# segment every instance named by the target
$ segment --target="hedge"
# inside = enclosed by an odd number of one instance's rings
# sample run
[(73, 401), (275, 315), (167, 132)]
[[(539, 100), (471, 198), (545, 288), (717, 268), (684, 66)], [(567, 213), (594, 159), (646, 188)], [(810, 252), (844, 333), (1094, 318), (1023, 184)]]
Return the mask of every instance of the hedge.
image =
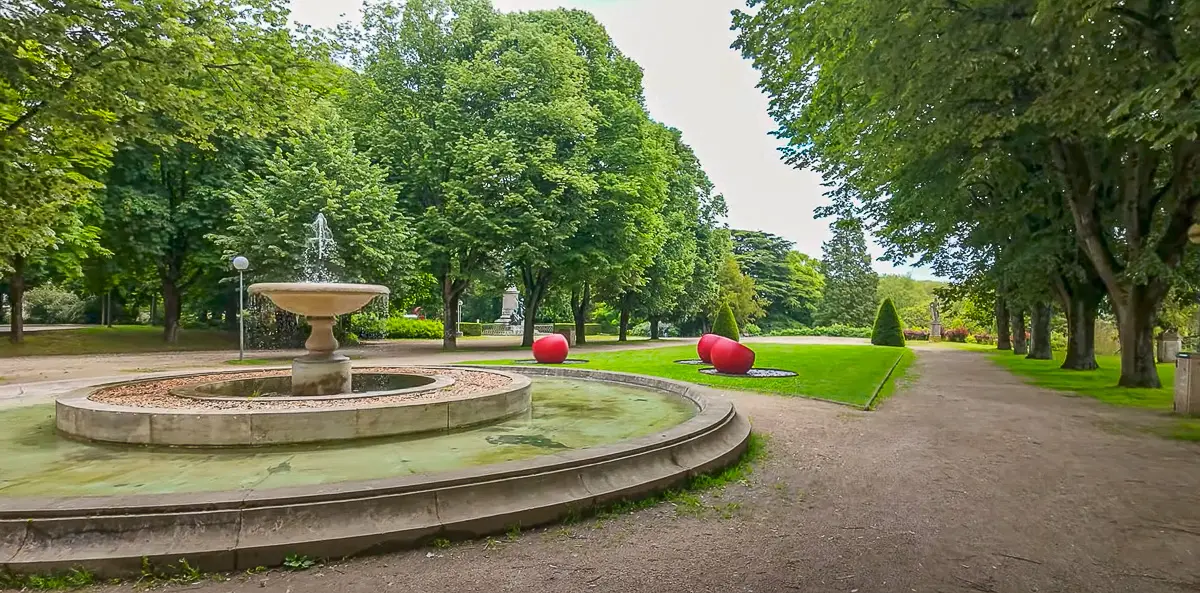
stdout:
[(387, 338), (392, 339), (439, 339), (443, 337), (444, 331), (444, 324), (439, 320), (425, 320), (400, 317), (393, 317), (387, 320)]
[(483, 335), (483, 324), (480, 322), (459, 322), (459, 331), (461, 331), (463, 336), (470, 337), (477, 337)]
[(834, 337), (863, 338), (871, 338), (872, 328), (868, 327), (857, 327), (842, 325), (835, 325), (833, 326), (811, 327), (792, 328), (776, 330), (769, 333), (770, 336), (811, 336)]
[[(585, 336), (601, 335), (601, 325), (598, 323), (585, 323), (584, 326)], [(566, 329), (575, 330), (575, 323), (554, 323), (554, 330), (556, 332)]]

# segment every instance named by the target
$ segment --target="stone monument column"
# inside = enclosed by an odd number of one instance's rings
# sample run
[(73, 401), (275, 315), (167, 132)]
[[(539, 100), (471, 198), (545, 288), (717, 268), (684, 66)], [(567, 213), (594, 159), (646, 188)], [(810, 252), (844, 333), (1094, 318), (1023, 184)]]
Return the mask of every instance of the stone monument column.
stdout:
[(503, 293), (502, 302), (502, 309), (500, 318), (494, 322), (506, 325), (514, 325), (517, 321), (515, 315), (517, 311), (519, 303), (519, 293), (516, 287), (510, 287)]
[(936, 299), (930, 303), (931, 323), (930, 338), (941, 338), (942, 334), (942, 325), (940, 319), (940, 313), (938, 309), (938, 304)]

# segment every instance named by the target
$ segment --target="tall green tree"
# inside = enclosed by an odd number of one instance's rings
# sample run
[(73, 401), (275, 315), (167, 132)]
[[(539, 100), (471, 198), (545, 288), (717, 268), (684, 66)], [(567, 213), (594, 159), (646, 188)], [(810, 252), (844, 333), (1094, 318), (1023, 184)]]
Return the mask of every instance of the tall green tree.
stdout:
[(820, 325), (830, 325), (841, 324), (862, 327), (870, 326), (874, 318), (878, 276), (871, 267), (871, 259), (868, 253), (862, 224), (854, 218), (838, 219), (832, 226), (833, 234), (830, 240), (823, 244), (822, 271), (825, 278), (824, 294), (816, 314), (816, 322)]
[[(371, 157), (388, 169), (388, 182), (395, 185), (402, 210), (412, 218), (424, 269), (438, 280), (444, 324), (443, 347), (455, 349), (459, 300), (474, 281), (490, 276), (502, 257), (510, 222), (505, 201), (518, 166), (510, 157), (511, 140), (507, 134), (489, 135), (478, 123), (493, 116), (497, 97), (470, 88), (485, 81), (474, 80), (473, 59), (488, 46), (499, 18), (488, 0), (411, 0), (402, 4), (383, 3), (366, 6), (354, 61), (363, 75), (351, 83), (346, 112), (358, 132), (358, 141)], [(497, 85), (502, 77), (486, 81)]]
[(795, 324), (812, 325), (813, 315), (820, 300), (824, 282), (816, 261), (804, 254), (793, 251), (794, 243), (775, 235), (759, 231), (733, 230), (732, 234), (734, 254), (741, 268), (754, 279), (758, 295), (767, 302), (764, 323), (786, 326)]
[(312, 223), (318, 214), (324, 214), (336, 244), (329, 256), (329, 271), (340, 281), (388, 284), (397, 295), (408, 285), (415, 257), (409, 219), (398, 210), (395, 188), (386, 182), (386, 170), (371, 163), (368, 157), (355, 149), (352, 131), (347, 122), (331, 111), (315, 129), (288, 140), (264, 161), (261, 172), (251, 172), (245, 184), (232, 190), (229, 228), (210, 237), (223, 251), (225, 258), (244, 254), (252, 263), (252, 278), (269, 281), (293, 281), (303, 278), (311, 262), (304, 258), (313, 234)]

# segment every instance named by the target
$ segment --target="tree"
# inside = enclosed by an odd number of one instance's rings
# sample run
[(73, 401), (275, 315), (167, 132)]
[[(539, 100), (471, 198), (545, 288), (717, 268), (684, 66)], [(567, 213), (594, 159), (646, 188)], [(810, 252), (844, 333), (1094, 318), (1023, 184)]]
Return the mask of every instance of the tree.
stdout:
[(468, 66), (492, 36), (498, 17), (487, 0), (412, 0), (400, 6), (393, 4), (370, 4), (364, 11), (361, 37), (355, 61), (363, 76), (352, 81), (346, 111), (357, 131), (360, 145), (389, 171), (388, 181), (396, 186), (402, 210), (411, 217), (424, 269), (438, 280), (443, 308), (443, 348), (455, 349), (459, 300), (472, 282), (490, 274), (501, 256), (511, 220), (504, 213), (509, 179), (515, 175), (518, 165), (508, 159), (509, 135), (490, 136), (476, 125), (477, 117), (487, 117), (492, 104), (480, 96), (466, 96), (472, 74)]
[(731, 307), (727, 304), (721, 306), (713, 323), (712, 333), (740, 342), (740, 330)]
[(744, 326), (765, 313), (762, 301), (758, 295), (754, 279), (742, 272), (732, 251), (726, 251), (717, 275), (719, 292), (716, 307), (711, 313), (716, 317), (725, 306), (730, 307), (739, 326)]
[(823, 298), (818, 308), (816, 318), (818, 325), (831, 325), (840, 324), (862, 327), (871, 324), (878, 282), (878, 277), (871, 267), (871, 260), (867, 249), (862, 225), (857, 219), (845, 218), (837, 221), (832, 225), (833, 237), (823, 245), (822, 272), (825, 278), (825, 288)]
[[(125, 139), (167, 146), (178, 140), (203, 143), (218, 129), (258, 130), (263, 120), (253, 115), (279, 97), (290, 96), (278, 82), (306, 71), (304, 63), (314, 56), (308, 45), (294, 43), (305, 32), (292, 34), (282, 2), (268, 1), (251, 5), (233, 1), (169, 0), (95, 2), (24, 0), (9, 8), (0, 24), (0, 136), (0, 182), (5, 201), (21, 196), (13, 208), (27, 213), (18, 220), (4, 219), (0, 234), (4, 261), (27, 257), (31, 249), (55, 246), (44, 241), (52, 229), (77, 226), (75, 209), (108, 165), (115, 144)], [(237, 111), (234, 118), (217, 117), (218, 112)], [(7, 226), (10, 222), (24, 227), (20, 232)], [(168, 327), (167, 339), (174, 338), (174, 327)]]
[(820, 299), (824, 281), (817, 267), (816, 262), (804, 254), (793, 251), (793, 243), (773, 234), (757, 231), (733, 230), (731, 234), (733, 241), (733, 252), (741, 269), (755, 280), (756, 290), (765, 303), (766, 316), (763, 323), (779, 324), (785, 326), (795, 324), (811, 325), (813, 314)]
[(873, 327), (871, 338), (871, 344), (878, 346), (887, 346), (904, 347), (905, 341), (900, 318), (895, 306), (890, 298), (885, 298), (879, 308)]
[(931, 281), (918, 281), (909, 276), (886, 274), (880, 276), (875, 300), (881, 304), (885, 300), (891, 299), (903, 323), (909, 327), (930, 327), (932, 322), (930, 306), (935, 299), (935, 291), (945, 285), (941, 282)]
[[(992, 199), (1007, 199), (1013, 176), (993, 166), (1000, 163), (1032, 164), (1032, 177), (1052, 190), (1044, 195), (1066, 211), (1078, 247), (1102, 283), (1119, 322), (1122, 362), (1120, 386), (1158, 387), (1152, 343), (1154, 317), (1183, 258), (1193, 212), (1199, 203), (1200, 115), (1193, 109), (1195, 84), (1180, 74), (1199, 67), (1200, 14), (1187, 2), (1099, 3), (1079, 0), (1051, 3), (1026, 0), (950, 4), (937, 0), (907, 2), (899, 19), (894, 2), (765, 0), (754, 14), (737, 13), (738, 46), (759, 68), (783, 136), (789, 140), (788, 160), (813, 167), (848, 186), (859, 206), (887, 225), (892, 195), (917, 195), (931, 225), (941, 218), (967, 225), (988, 218)], [(910, 235), (925, 235), (927, 223), (907, 229)]]
[(386, 172), (355, 149), (353, 135), (348, 123), (331, 110), (316, 129), (290, 139), (263, 163), (262, 173), (252, 173), (244, 186), (231, 191), (230, 225), (226, 230), (211, 237), (228, 258), (239, 253), (252, 261), (252, 276), (261, 280), (292, 281), (306, 277), (311, 262), (304, 257), (313, 234), (311, 226), (318, 213), (325, 215), (337, 247), (328, 255), (330, 272), (340, 281), (379, 283), (391, 286), (397, 294), (407, 287), (415, 255), (412, 250), (411, 221), (398, 210), (394, 187), (386, 183)]

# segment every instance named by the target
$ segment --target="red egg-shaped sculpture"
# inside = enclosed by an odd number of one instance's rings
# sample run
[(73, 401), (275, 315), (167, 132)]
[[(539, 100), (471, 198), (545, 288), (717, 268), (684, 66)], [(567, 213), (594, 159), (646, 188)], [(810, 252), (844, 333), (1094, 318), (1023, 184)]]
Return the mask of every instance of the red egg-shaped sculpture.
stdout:
[(723, 339), (727, 339), (720, 335), (708, 333), (702, 336), (697, 345), (697, 352), (701, 361), (710, 364), (712, 363), (711, 354), (712, 348), (717, 342)]
[(755, 352), (748, 347), (738, 342), (727, 339), (722, 339), (713, 346), (711, 353), (713, 367), (722, 373), (740, 375), (745, 374), (753, 367), (755, 360)]
[(543, 364), (561, 364), (566, 360), (569, 352), (569, 345), (567, 340), (562, 334), (552, 334), (534, 342), (532, 349), (533, 355), (537, 362)]

